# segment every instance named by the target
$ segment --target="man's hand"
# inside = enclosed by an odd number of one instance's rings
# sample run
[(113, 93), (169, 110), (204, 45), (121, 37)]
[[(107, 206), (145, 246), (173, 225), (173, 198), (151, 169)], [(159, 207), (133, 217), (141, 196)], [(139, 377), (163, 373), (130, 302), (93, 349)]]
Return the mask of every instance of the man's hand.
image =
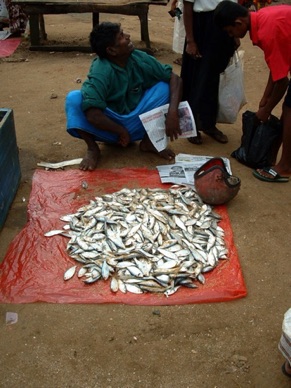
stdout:
[(181, 131), (179, 123), (179, 118), (178, 111), (171, 111), (169, 110), (166, 117), (165, 124), (166, 130), (166, 134), (170, 139), (172, 141), (178, 138), (179, 135), (181, 135)]
[(271, 112), (267, 109), (266, 110), (265, 106), (261, 106), (263, 107), (259, 107), (259, 109), (256, 113), (256, 116), (259, 122), (265, 122), (263, 123), (267, 122), (270, 116)]
[(190, 55), (195, 59), (198, 59), (202, 57), (202, 55), (200, 53), (197, 45), (196, 42), (192, 41), (188, 41), (186, 47), (186, 52)]
[(118, 142), (121, 146), (126, 147), (130, 142), (130, 137), (128, 132), (126, 128), (115, 122), (105, 115), (104, 115), (103, 111), (97, 108), (91, 107), (86, 112), (86, 116), (89, 122), (97, 128), (118, 135)]

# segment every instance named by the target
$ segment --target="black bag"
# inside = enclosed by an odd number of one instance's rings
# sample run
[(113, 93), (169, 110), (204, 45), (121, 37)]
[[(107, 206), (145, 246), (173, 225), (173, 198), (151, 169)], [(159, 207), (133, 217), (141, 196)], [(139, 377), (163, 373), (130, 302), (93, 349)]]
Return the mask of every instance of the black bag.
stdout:
[(282, 141), (282, 133), (283, 129), (281, 121), (276, 116), (271, 115), (267, 123), (259, 123), (255, 113), (250, 111), (247, 111), (242, 114), (242, 129), (241, 146), (236, 150), (232, 152), (231, 156), (238, 160), (241, 163), (252, 168), (259, 168), (272, 166), (275, 163), (277, 154)]

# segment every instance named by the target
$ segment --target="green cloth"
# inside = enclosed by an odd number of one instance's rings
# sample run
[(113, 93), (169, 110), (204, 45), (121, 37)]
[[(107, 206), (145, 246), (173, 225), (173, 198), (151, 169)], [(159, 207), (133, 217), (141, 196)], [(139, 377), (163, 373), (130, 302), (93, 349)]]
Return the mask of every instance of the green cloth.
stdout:
[(91, 65), (87, 79), (82, 86), (81, 91), (83, 99), (82, 106), (82, 110), (85, 111), (91, 107), (95, 107), (104, 110), (108, 108), (119, 114), (125, 115), (134, 110), (140, 101), (145, 91), (160, 81), (169, 82), (171, 77), (172, 70), (172, 66), (162, 64), (153, 57), (139, 50), (134, 50), (128, 60), (127, 67), (123, 68), (105, 59), (95, 58)]

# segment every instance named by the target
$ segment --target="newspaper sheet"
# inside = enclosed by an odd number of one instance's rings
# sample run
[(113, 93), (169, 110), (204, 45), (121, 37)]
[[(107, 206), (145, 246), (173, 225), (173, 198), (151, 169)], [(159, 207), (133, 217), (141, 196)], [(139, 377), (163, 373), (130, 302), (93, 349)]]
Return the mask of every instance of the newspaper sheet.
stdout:
[[(195, 188), (194, 173), (205, 163), (209, 160), (213, 158), (213, 156), (200, 156), (188, 154), (178, 154), (175, 159), (175, 164), (157, 166), (160, 177), (162, 183), (185, 184)], [(226, 167), (227, 171), (232, 175), (231, 169), (230, 162), (228, 158), (222, 157)]]
[[(159, 152), (166, 148), (169, 140), (165, 132), (165, 118), (168, 112), (169, 104), (165, 104), (148, 112), (144, 113), (139, 116), (152, 143)], [(190, 107), (187, 101), (184, 101), (179, 104), (179, 116), (181, 133), (180, 138), (186, 138), (190, 137), (197, 136), (196, 126), (192, 112)]]

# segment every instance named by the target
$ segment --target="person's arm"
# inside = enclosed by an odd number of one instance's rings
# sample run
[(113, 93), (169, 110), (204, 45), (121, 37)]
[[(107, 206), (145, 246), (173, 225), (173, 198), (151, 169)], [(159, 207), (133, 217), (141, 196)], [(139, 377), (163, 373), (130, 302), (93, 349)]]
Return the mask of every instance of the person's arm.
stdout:
[(178, 0), (172, 0), (171, 6), (170, 10), (173, 11), (174, 11), (177, 6), (177, 4)]
[(198, 47), (193, 35), (193, 3), (191, 2), (184, 1), (183, 6), (183, 19), (185, 28), (186, 42), (186, 51), (187, 53), (195, 58), (197, 58), (201, 57)]
[(166, 130), (166, 134), (170, 137), (171, 141), (178, 138), (181, 133), (181, 130), (179, 125), (179, 121), (178, 106), (181, 101), (182, 97), (183, 85), (182, 80), (179, 76), (174, 73), (172, 73), (170, 81), (170, 100), (169, 107), (165, 122)]
[(114, 133), (118, 136), (119, 140), (118, 142), (121, 146), (125, 147), (129, 144), (130, 140), (130, 137), (126, 128), (120, 125), (113, 121), (104, 114), (103, 111), (97, 108), (92, 107), (92, 108), (87, 109), (85, 113), (87, 119), (92, 125), (98, 129), (99, 129), (113, 133)]
[(275, 106), (280, 102), (286, 91), (289, 81), (287, 76), (279, 80), (274, 82), (270, 73), (266, 87), (262, 98), (259, 104), (259, 108), (256, 114), (257, 118), (261, 121), (266, 122)]

